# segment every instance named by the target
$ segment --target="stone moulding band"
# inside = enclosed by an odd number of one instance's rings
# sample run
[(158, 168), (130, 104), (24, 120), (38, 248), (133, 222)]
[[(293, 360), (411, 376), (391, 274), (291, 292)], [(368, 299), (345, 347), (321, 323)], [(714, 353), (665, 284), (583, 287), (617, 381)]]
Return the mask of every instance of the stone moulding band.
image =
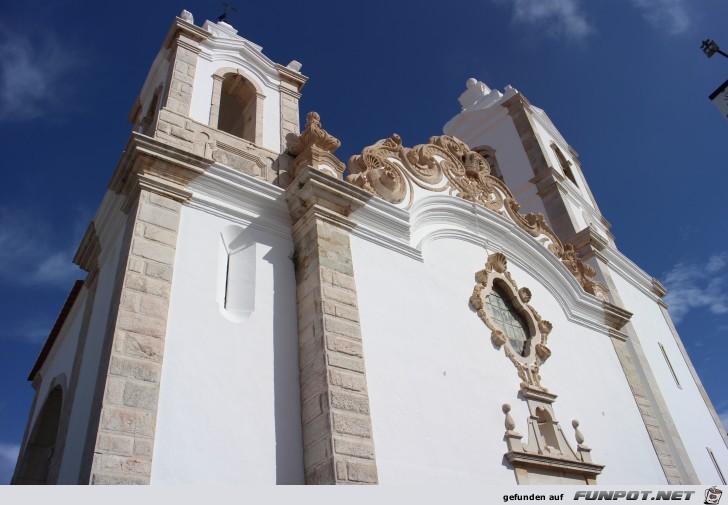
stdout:
[(525, 466), (552, 470), (556, 469), (560, 469), (569, 473), (573, 473), (593, 477), (601, 473), (604, 467), (604, 465), (569, 460), (551, 457), (543, 455), (511, 451), (505, 454), (507, 460), (514, 466)]

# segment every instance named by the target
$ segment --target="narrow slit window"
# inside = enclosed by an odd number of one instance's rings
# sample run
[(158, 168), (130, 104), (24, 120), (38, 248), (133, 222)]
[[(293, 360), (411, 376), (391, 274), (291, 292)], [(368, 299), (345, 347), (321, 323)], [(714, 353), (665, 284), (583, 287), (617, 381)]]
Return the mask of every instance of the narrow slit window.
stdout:
[(255, 310), (256, 263), (257, 259), (256, 243), (249, 239), (248, 234), (242, 227), (232, 225), (226, 227), (221, 234), (221, 240), (219, 248), (218, 287), (216, 300), (223, 310), (226, 316), (234, 320), (241, 320), (250, 316)]
[(680, 383), (673, 367), (667, 355), (666, 351), (662, 343), (657, 342), (667, 365), (671, 373), (678, 388), (682, 389), (682, 387)]
[(713, 452), (709, 447), (705, 447), (709, 455), (721, 481), (723, 485), (727, 484), (725, 477), (720, 468)]

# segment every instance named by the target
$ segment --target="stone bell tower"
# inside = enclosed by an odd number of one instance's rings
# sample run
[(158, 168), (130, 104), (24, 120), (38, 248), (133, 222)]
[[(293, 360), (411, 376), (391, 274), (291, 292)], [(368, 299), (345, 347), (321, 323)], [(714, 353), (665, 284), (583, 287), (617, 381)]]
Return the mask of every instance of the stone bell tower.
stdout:
[[(13, 483), (141, 484), (163, 482), (303, 483), (300, 409), (298, 379), (295, 284), (289, 214), (282, 192), (290, 181), (294, 158), (288, 151), (299, 134), (299, 97), (307, 78), (300, 73), (301, 63), (277, 64), (264, 55), (261, 47), (239, 36), (233, 27), (223, 22), (195, 25), (191, 12), (184, 11), (172, 23), (128, 117), (134, 128), (98, 210), (73, 261), (89, 273), (73, 290), (30, 376), (36, 394)], [(194, 462), (181, 470), (179, 461)]]
[(497, 173), (511, 189), (525, 212), (538, 212), (544, 214), (561, 240), (565, 242), (573, 242), (576, 235), (590, 229), (595, 239), (605, 242), (612, 240), (608, 223), (601, 214), (581, 169), (576, 151), (570, 146), (543, 110), (533, 105), (513, 87), (507, 85), (503, 93), (492, 89), (482, 82), (470, 78), (465, 92), (459, 98), (463, 111), (445, 125), (444, 132), (461, 139), (485, 157)]
[(294, 60), (285, 66), (273, 62), (264, 55), (261, 47), (239, 36), (236, 29), (223, 21), (216, 23), (206, 21), (201, 28), (193, 24), (192, 15), (185, 10), (169, 30), (129, 116), (135, 131), (177, 148), (224, 163), (283, 187), (287, 184), (291, 157), (284, 154), (299, 133), (299, 102), (301, 89), (308, 79), (300, 73), (301, 64)]
[[(617, 249), (609, 223), (602, 215), (582, 171), (576, 151), (570, 146), (543, 110), (531, 104), (523, 95), (510, 85), (500, 92), (475, 79), (469, 79), (459, 99), (462, 110), (444, 126), (444, 133), (459, 137), (488, 160), (493, 172), (507, 184), (521, 205), (521, 211), (543, 214), (554, 231), (570, 251), (584, 262), (585, 268), (606, 289), (602, 296), (615, 350), (667, 479), (672, 484), (697, 482), (696, 474), (662, 388), (669, 389), (660, 385), (652, 369), (664, 367), (663, 355), (657, 351), (667, 345), (675, 345), (675, 352), (682, 354), (685, 361), (689, 361), (662, 299), (667, 291), (658, 281), (642, 272)], [(662, 342), (653, 329), (659, 325), (664, 325), (670, 338)], [(701, 389), (702, 400), (709, 404), (714, 422), (719, 422), (706, 393)], [(654, 311), (656, 320), (649, 325), (644, 322), (648, 311)], [(697, 375), (690, 365), (693, 378), (699, 384)], [(681, 405), (677, 401), (671, 409), (679, 410)], [(633, 287), (639, 288), (639, 296), (632, 292)]]

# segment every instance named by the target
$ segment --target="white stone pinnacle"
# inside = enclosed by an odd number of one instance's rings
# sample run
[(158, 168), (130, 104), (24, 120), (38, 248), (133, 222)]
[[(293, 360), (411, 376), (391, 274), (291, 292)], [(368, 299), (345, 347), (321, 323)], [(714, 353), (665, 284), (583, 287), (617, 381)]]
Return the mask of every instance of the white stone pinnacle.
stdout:
[(191, 12), (185, 9), (184, 11), (183, 9), (179, 17), (185, 21), (191, 24), (194, 24), (194, 18)]

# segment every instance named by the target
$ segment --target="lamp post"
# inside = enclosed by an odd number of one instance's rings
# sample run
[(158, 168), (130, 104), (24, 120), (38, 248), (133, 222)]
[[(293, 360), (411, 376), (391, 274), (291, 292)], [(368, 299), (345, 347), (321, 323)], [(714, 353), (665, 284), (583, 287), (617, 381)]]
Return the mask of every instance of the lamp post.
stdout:
[[(708, 97), (714, 104), (721, 114), (728, 120), (728, 79), (712, 93)], [(709, 59), (716, 53), (719, 53), (728, 59), (728, 54), (720, 49), (717, 43), (711, 39), (707, 39), (703, 41), (702, 40), (701, 49)]]
[(721, 50), (717, 43), (711, 39), (707, 39), (702, 41), (701, 48), (705, 54), (708, 58), (712, 57), (716, 52), (728, 58), (728, 54)]

